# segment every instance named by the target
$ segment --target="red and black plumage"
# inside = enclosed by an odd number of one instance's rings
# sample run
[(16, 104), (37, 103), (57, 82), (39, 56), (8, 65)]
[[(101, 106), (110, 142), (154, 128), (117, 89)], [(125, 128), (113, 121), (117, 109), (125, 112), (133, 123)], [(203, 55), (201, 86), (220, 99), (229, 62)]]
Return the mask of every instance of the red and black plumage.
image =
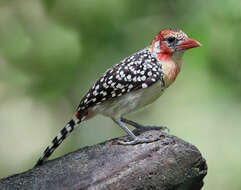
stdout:
[(137, 137), (128, 129), (124, 123), (130, 124), (136, 127), (140, 124), (129, 121), (126, 119), (122, 118), (123, 115), (153, 102), (155, 100), (162, 94), (164, 90), (174, 82), (181, 69), (182, 63), (182, 57), (185, 50), (200, 46), (200, 43), (187, 37), (185, 33), (180, 30), (162, 30), (154, 39), (151, 46), (139, 51), (124, 59), (105, 72), (92, 86), (82, 99), (73, 117), (54, 139), (51, 144), (46, 149), (36, 165), (41, 165), (73, 130), (76, 125), (77, 124), (84, 120), (90, 119), (97, 114), (101, 114), (109, 117), (128, 133), (133, 140), (129, 142), (121, 142), (121, 144), (133, 144), (149, 142), (156, 140), (157, 139), (141, 139)]

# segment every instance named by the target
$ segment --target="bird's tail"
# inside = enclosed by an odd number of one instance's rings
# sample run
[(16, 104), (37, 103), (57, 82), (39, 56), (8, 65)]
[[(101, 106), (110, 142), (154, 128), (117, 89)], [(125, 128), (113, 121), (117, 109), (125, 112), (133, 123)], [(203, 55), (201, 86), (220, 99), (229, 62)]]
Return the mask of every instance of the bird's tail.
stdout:
[(41, 165), (47, 159), (48, 159), (55, 150), (62, 142), (73, 130), (76, 125), (77, 124), (81, 121), (79, 120), (71, 119), (59, 133), (52, 141), (52, 142), (45, 150), (43, 154), (39, 159), (36, 164), (35, 167)]

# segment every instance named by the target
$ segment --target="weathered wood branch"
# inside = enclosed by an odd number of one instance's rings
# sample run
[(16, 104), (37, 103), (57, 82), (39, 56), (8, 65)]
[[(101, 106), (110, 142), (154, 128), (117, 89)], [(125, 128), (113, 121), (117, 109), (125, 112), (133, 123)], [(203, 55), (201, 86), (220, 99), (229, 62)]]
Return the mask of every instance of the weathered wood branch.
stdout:
[(142, 136), (158, 136), (160, 140), (151, 143), (127, 146), (117, 144), (117, 139), (110, 140), (103, 143), (88, 147), (83, 148), (77, 151), (56, 159), (47, 162), (42, 166), (31, 169), (23, 173), (14, 175), (0, 180), (0, 189), (3, 190), (21, 190), (26, 189), (41, 190), (45, 189), (52, 190), (80, 190), (84, 189), (93, 190), (109, 189), (118, 190), (146, 189), (175, 190), (198, 190), (202, 188), (203, 184), (203, 179), (207, 173), (207, 168), (205, 160), (196, 147), (174, 136), (155, 130), (147, 131), (140, 134)]

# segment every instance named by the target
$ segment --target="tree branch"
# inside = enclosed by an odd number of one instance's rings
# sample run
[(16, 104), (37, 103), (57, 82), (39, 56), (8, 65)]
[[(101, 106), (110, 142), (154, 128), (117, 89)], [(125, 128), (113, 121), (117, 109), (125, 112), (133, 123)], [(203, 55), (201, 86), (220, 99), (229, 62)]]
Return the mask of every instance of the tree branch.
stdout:
[(79, 189), (98, 190), (105, 189), (124, 190), (141, 189), (180, 190), (198, 190), (202, 188), (203, 184), (203, 179), (207, 173), (207, 168), (205, 160), (195, 146), (192, 145), (174, 136), (155, 130), (142, 132), (140, 135), (143, 137), (152, 136), (158, 136), (160, 140), (152, 143), (125, 146), (117, 144), (117, 139), (110, 140), (103, 143), (88, 147), (83, 148), (64, 156), (47, 162), (42, 166), (31, 169), (23, 173), (14, 175), (0, 180), (0, 189), (13, 189), (15, 190), (29, 189), (74, 190)]

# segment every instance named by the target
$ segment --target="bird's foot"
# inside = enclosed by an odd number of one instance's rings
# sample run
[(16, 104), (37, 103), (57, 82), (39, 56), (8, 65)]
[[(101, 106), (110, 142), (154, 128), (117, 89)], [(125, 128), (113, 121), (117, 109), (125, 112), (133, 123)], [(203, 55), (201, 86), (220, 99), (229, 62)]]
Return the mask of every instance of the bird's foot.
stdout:
[(167, 130), (168, 134), (170, 132), (169, 128), (165, 126), (145, 126), (133, 121), (126, 119), (122, 117), (121, 120), (121, 121), (130, 125), (136, 128), (134, 131), (139, 131), (137, 132), (143, 131), (154, 130), (158, 130), (162, 131)]
[(156, 130), (165, 131), (166, 130), (169, 134), (170, 130), (168, 127), (164, 126), (141, 126), (138, 128), (136, 128), (141, 130), (141, 131)]
[(159, 140), (159, 138), (144, 138), (136, 137), (134, 140), (130, 141), (118, 141), (119, 144), (126, 145), (133, 145), (145, 143), (149, 143)]
[(144, 126), (140, 125), (137, 127), (132, 132), (137, 136), (139, 135), (143, 132), (153, 130), (158, 130), (163, 131), (167, 130), (168, 134), (170, 132), (169, 128), (165, 126)]

